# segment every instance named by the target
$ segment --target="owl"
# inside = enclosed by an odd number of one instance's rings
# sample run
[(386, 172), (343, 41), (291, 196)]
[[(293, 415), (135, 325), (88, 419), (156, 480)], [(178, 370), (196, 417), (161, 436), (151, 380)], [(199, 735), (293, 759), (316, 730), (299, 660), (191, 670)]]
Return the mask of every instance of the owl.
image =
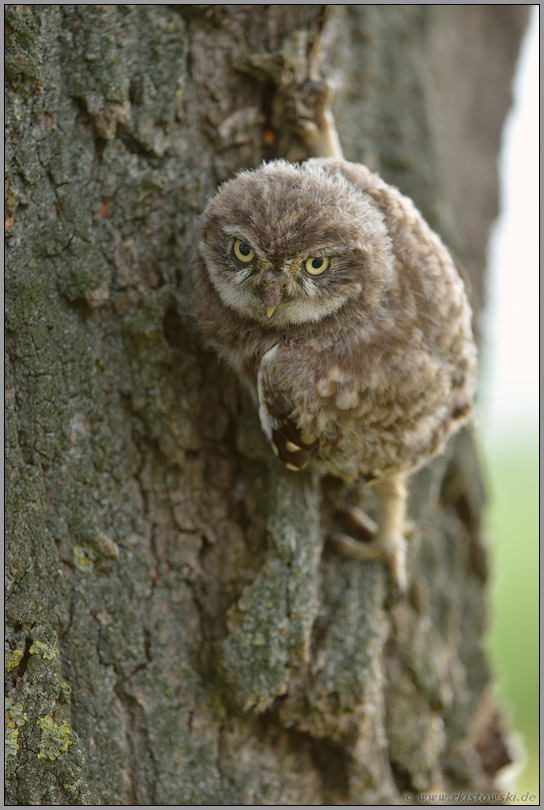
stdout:
[[(475, 385), (476, 349), (471, 330), (471, 314), (464, 283), (448, 250), (426, 223), (410, 199), (363, 166), (340, 159), (319, 158), (297, 165), (279, 159), (239, 174), (221, 186), (204, 211), (194, 302), (197, 318), (206, 338), (254, 394), (263, 430), (281, 464), (294, 473), (312, 465), (349, 483), (361, 482), (375, 488), (378, 517), (374, 540), (367, 544), (345, 535), (339, 537), (346, 550), (363, 558), (385, 559), (399, 588), (406, 587), (405, 554), (406, 476), (424, 465), (443, 449), (450, 434), (470, 418)], [(351, 522), (364, 531), (370, 524), (364, 513), (352, 509)]]

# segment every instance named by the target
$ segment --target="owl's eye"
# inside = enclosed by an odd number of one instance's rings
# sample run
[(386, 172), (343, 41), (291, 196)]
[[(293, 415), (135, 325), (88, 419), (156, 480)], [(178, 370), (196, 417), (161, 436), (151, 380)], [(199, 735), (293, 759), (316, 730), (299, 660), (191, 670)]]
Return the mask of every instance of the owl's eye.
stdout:
[(233, 251), (236, 258), (244, 263), (248, 263), (252, 261), (255, 255), (254, 251), (250, 246), (238, 239), (234, 243), (233, 247)]
[(311, 257), (306, 260), (305, 265), (306, 270), (312, 275), (319, 275), (325, 272), (329, 264), (329, 259), (326, 257)]

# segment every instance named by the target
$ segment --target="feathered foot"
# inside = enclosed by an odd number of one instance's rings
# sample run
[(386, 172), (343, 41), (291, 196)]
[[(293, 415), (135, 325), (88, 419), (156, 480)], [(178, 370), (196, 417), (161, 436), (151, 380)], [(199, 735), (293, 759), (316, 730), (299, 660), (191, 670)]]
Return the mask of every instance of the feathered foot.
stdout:
[(376, 523), (358, 508), (349, 509), (342, 517), (354, 534), (372, 538), (369, 542), (361, 542), (345, 533), (336, 533), (332, 538), (341, 551), (351, 557), (363, 560), (385, 561), (389, 569), (394, 586), (403, 595), (407, 590), (406, 553), (407, 546), (404, 534), (407, 528), (405, 520), (407, 493), (404, 474), (399, 474), (377, 482), (374, 486), (378, 502), (378, 523)]
[(292, 121), (310, 157), (328, 157), (342, 159), (343, 154), (331, 109), (332, 100), (334, 92), (332, 84), (325, 80), (307, 81), (292, 90), (292, 100), (294, 108)]

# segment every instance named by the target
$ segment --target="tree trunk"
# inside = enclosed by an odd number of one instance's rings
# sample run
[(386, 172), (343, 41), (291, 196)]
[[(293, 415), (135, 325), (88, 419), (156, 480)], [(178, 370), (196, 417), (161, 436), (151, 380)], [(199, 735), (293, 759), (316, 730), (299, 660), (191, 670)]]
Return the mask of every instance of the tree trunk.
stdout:
[(390, 600), (385, 567), (346, 560), (326, 541), (334, 510), (359, 495), (330, 480), (281, 470), (267, 447), (252, 403), (233, 375), (204, 347), (190, 310), (192, 267), (198, 242), (197, 216), (220, 182), (279, 153), (296, 157), (297, 143), (288, 130), (282, 93), (290, 83), (321, 75), (338, 85), (334, 111), (346, 158), (365, 163), (409, 196), (469, 269), (477, 314), (483, 301), (486, 234), (497, 211), (496, 159), (519, 45), (529, 6), (251, 5), (39, 5), (7, 6), (7, 340), (7, 548), (8, 804), (110, 805), (251, 804), (401, 804), (422, 792), (495, 791), (495, 774), (509, 760), (484, 650), (486, 553), (480, 530), (484, 496), (472, 431), (461, 432), (443, 457), (411, 479), (410, 517), (415, 527), (409, 550), (409, 590), (405, 599)]

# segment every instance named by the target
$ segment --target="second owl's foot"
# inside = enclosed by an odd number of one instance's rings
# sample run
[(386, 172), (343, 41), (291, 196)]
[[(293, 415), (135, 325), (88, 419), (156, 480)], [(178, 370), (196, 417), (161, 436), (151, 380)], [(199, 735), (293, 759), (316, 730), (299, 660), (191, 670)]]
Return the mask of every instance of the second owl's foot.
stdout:
[(317, 81), (308, 81), (296, 87), (292, 92), (292, 101), (294, 106), (292, 122), (305, 146), (309, 156), (343, 159), (343, 154), (331, 109), (333, 94), (333, 85), (324, 79)]

